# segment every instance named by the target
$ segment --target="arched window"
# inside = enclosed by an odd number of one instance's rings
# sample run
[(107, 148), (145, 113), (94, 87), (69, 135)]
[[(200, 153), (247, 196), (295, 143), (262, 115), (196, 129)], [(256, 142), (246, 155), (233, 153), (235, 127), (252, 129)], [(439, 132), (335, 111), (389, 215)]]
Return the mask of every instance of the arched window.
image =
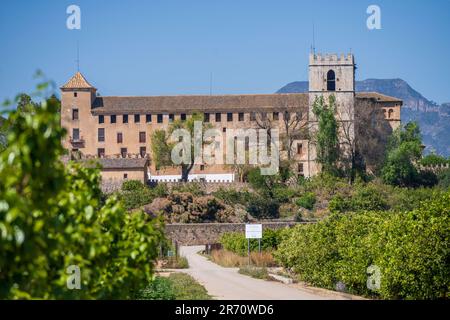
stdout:
[(329, 70), (327, 74), (327, 91), (335, 91), (336, 89), (336, 79), (335, 72), (333, 70)]

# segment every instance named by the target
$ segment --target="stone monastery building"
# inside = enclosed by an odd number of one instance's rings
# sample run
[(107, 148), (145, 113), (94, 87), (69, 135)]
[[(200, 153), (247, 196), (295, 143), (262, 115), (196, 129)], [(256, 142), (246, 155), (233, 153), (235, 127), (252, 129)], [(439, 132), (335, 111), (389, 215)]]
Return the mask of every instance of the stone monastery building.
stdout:
[[(365, 139), (379, 143), (385, 143), (389, 134), (400, 125), (401, 100), (373, 92), (355, 93), (355, 71), (356, 67), (353, 55), (324, 55), (311, 53), (309, 60), (309, 93), (288, 94), (224, 95), (138, 96), (98, 96), (96, 90), (79, 71), (65, 84), (61, 87), (61, 124), (69, 131), (62, 144), (71, 154), (84, 159), (96, 158), (102, 166), (102, 178), (109, 180), (137, 179), (144, 182), (155, 181), (178, 181), (181, 176), (181, 167), (170, 167), (157, 170), (151, 159), (151, 135), (154, 130), (167, 129), (172, 121), (179, 119), (183, 121), (195, 112), (204, 114), (204, 121), (225, 133), (228, 129), (269, 128), (279, 128), (281, 144), (281, 156), (290, 158), (294, 163), (293, 168), (298, 174), (307, 177), (317, 174), (321, 167), (316, 163), (315, 146), (312, 136), (317, 127), (317, 122), (312, 111), (313, 103), (317, 97), (322, 96), (327, 100), (330, 95), (334, 95), (336, 102), (336, 116), (340, 124), (341, 134), (349, 136), (353, 139)], [(237, 178), (234, 167), (224, 165), (207, 165), (202, 164), (194, 166), (189, 178), (212, 182), (234, 182)], [(374, 121), (380, 114), (382, 122)], [(366, 132), (371, 132), (367, 137), (363, 137)]]

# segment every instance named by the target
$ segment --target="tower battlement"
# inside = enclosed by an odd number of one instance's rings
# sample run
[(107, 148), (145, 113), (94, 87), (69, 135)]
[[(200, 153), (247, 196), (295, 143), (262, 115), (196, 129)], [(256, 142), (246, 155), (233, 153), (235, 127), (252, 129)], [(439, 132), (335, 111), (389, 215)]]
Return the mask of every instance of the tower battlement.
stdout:
[(317, 53), (319, 54), (311, 53), (310, 56), (310, 65), (345, 65), (354, 64), (354, 56), (350, 53), (337, 55), (339, 54), (325, 54)]

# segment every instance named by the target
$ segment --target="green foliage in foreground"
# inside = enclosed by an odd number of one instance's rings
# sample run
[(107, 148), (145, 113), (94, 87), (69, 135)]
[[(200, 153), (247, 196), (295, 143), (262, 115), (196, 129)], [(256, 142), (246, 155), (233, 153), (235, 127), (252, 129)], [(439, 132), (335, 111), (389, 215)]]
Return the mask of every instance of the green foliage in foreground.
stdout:
[[(219, 241), (222, 245), (224, 249), (235, 253), (242, 256), (246, 256), (248, 252), (247, 250), (248, 242), (245, 236), (242, 232), (234, 232), (230, 233), (226, 233), (222, 235)], [(263, 232), (263, 236), (261, 240), (261, 251), (271, 251), (276, 249), (281, 239), (281, 235), (284, 231), (282, 229), (276, 230), (269, 229), (265, 229)], [(251, 238), (250, 243), (250, 251), (258, 251), (259, 248), (257, 240)]]
[[(141, 211), (130, 215), (113, 196), (102, 205), (99, 185), (100, 175), (98, 169), (86, 168), (72, 164), (66, 168), (60, 160), (63, 150), (60, 142), (66, 131), (60, 127), (59, 104), (56, 99), (49, 99), (37, 107), (29, 105), (24, 112), (12, 111), (8, 120), (11, 124), (8, 135), (8, 146), (0, 155), (0, 299), (54, 299), (129, 298), (153, 277), (153, 261), (157, 258), (159, 244), (163, 238), (162, 228), (158, 220), (150, 220)], [(67, 268), (73, 265), (78, 266), (81, 274), (81, 290), (70, 290), (66, 285), (72, 274), (67, 272)]]
[(168, 277), (163, 277), (157, 276), (145, 289), (141, 290), (137, 296), (137, 299), (148, 300), (210, 300), (211, 298), (208, 294), (205, 288), (196, 281), (189, 275), (182, 273), (173, 273)]
[[(335, 214), (316, 224), (298, 226), (286, 232), (274, 255), (278, 262), (297, 273), (300, 279), (314, 285), (333, 289), (338, 282), (344, 282), (349, 292), (370, 296), (375, 296), (385, 299), (429, 299), (448, 298), (450, 293), (449, 243), (450, 239), (450, 192), (439, 195), (415, 209), (408, 212), (367, 211), (354, 213)], [(379, 266), (381, 273), (381, 288), (375, 292), (367, 289), (367, 268), (372, 265)]]

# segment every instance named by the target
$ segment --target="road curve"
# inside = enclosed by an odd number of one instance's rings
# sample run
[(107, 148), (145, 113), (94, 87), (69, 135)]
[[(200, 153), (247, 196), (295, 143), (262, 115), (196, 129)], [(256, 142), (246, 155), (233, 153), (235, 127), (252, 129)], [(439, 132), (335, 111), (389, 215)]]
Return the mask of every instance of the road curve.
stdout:
[(239, 274), (237, 268), (224, 268), (210, 261), (197, 253), (205, 248), (202, 246), (191, 246), (189, 247), (181, 247), (181, 255), (186, 257), (189, 263), (189, 269), (183, 270), (183, 272), (187, 273), (193, 277), (204, 286), (210, 295), (219, 300), (314, 300), (335, 299), (337, 297), (320, 295), (277, 282), (256, 279), (243, 275)]

